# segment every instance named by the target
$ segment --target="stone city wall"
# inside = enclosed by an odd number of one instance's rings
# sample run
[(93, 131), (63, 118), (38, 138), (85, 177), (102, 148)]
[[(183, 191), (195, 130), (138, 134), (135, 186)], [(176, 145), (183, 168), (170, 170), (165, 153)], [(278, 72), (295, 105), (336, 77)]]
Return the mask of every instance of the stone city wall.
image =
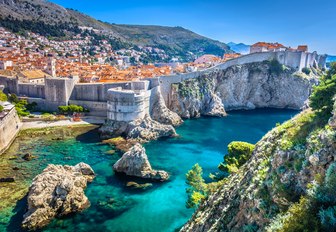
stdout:
[[(195, 78), (207, 73), (214, 72), (225, 69), (232, 66), (275, 59), (277, 59), (280, 63), (301, 71), (303, 67), (309, 67), (316, 65), (325, 66), (326, 56), (321, 56), (316, 53), (310, 53), (291, 51), (282, 51), (280, 52), (270, 52), (256, 53), (245, 55), (210, 68), (205, 70), (190, 73), (168, 76), (163, 76), (155, 78), (149, 78), (144, 81), (116, 83), (90, 83), (86, 84), (78, 83), (77, 78), (47, 78), (44, 85), (38, 85), (29, 83), (25, 84), (19, 83), (16, 78), (0, 77), (0, 85), (5, 85), (5, 93), (14, 93), (20, 96), (28, 97), (29, 101), (35, 100), (42, 105), (39, 106), (46, 110), (57, 111), (58, 106), (76, 102), (80, 105), (84, 105), (91, 110), (91, 115), (103, 115), (106, 102), (112, 99), (111, 95), (116, 94), (122, 94), (125, 89), (125, 95), (129, 97), (123, 98), (139, 103), (145, 99), (147, 102), (147, 97), (135, 92), (138, 90), (148, 91), (150, 95), (150, 89), (155, 87), (160, 86), (161, 92), (166, 103), (169, 103), (169, 96), (172, 84), (181, 82), (188, 79)], [(117, 118), (128, 118), (125, 116), (119, 116), (122, 114), (117, 112), (116, 116), (110, 116)], [(128, 90), (134, 91), (133, 95), (126, 91)], [(122, 101), (120, 97), (118, 104), (121, 104)], [(108, 89), (114, 89), (110, 93)], [(125, 115), (128, 111), (125, 109)], [(134, 116), (129, 117), (134, 119)]]
[(11, 144), (14, 140), (20, 129), (21, 125), (21, 123), (16, 111), (14, 107), (13, 107), (7, 115), (2, 118), (0, 118), (0, 154), (2, 154)]

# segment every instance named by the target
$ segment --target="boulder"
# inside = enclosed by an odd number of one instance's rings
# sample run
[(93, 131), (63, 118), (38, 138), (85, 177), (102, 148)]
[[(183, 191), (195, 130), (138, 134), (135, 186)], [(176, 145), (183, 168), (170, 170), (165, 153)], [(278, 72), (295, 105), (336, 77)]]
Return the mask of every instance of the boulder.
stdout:
[(95, 174), (91, 167), (84, 163), (80, 163), (75, 166), (61, 165), (49, 165), (44, 169), (42, 173), (38, 175), (34, 178), (28, 194), (28, 212), (24, 215), (24, 219), (22, 223), (22, 227), (29, 230), (34, 230), (39, 229), (45, 226), (54, 218), (81, 211), (89, 207), (90, 203), (88, 199), (84, 194), (84, 190), (87, 186), (87, 182), (91, 182), (94, 178)]
[(165, 181), (169, 178), (169, 174), (167, 172), (160, 170), (153, 170), (146, 154), (145, 149), (140, 145), (142, 144), (137, 143), (116, 162), (113, 166), (114, 171), (119, 173), (123, 173), (129, 176), (133, 176), (148, 179), (161, 181)]
[(153, 140), (160, 139), (158, 138), (177, 136), (176, 132), (173, 126), (160, 123), (152, 119), (149, 115), (145, 115), (144, 118), (138, 119), (134, 121), (129, 122), (125, 122), (113, 121), (109, 120), (99, 129), (102, 138), (111, 138), (111, 136), (116, 137), (121, 136), (125, 137), (127, 142), (147, 142)]

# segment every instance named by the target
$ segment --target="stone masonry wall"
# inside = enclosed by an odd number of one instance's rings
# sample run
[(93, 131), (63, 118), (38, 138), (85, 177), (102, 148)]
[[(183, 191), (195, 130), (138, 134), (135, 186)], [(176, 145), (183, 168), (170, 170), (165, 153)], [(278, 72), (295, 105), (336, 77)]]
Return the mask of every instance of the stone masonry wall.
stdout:
[(0, 119), (0, 154), (2, 154), (11, 144), (15, 138), (20, 129), (21, 125), (20, 119), (19, 118), (14, 107), (13, 108), (3, 119)]

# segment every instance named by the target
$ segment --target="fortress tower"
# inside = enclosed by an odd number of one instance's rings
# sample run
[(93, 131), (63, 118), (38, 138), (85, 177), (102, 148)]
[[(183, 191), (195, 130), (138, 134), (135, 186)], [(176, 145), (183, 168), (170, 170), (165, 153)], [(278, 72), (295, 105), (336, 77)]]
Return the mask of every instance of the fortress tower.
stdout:
[(48, 74), (52, 76), (52, 77), (56, 77), (56, 61), (53, 57), (49, 57), (48, 59), (48, 63), (47, 70), (46, 70)]

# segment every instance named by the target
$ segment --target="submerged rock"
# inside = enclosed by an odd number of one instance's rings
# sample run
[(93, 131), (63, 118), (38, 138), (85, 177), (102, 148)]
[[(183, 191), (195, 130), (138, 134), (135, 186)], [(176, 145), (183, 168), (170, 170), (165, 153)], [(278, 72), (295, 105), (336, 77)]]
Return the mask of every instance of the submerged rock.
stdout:
[(121, 137), (115, 137), (117, 138), (113, 138), (105, 140), (102, 141), (102, 144), (108, 144), (114, 146), (115, 146), (116, 149), (121, 151), (126, 152), (137, 142), (133, 141), (127, 140), (125, 138)]
[(134, 189), (145, 189), (149, 188), (153, 186), (153, 185), (154, 184), (150, 183), (141, 184), (131, 181), (126, 183), (126, 187)]
[(143, 148), (139, 143), (135, 145), (127, 152), (113, 165), (113, 169), (115, 172), (124, 173), (129, 176), (141, 177), (142, 178), (163, 181), (167, 180), (169, 178), (169, 174), (167, 172), (160, 170), (153, 170), (149, 162), (144, 148)]
[(30, 153), (28, 153), (26, 154), (21, 158), (27, 161), (31, 161), (32, 159), (37, 158)]
[(8, 177), (6, 178), (0, 178), (0, 183), (8, 183), (15, 182), (15, 179), (12, 177)]
[(130, 199), (120, 198), (108, 198), (105, 200), (99, 200), (97, 203), (97, 209), (105, 214), (106, 214), (109, 216), (118, 216), (134, 206), (135, 205), (135, 201)]
[(26, 229), (33, 230), (39, 229), (45, 226), (54, 218), (64, 216), (68, 214), (81, 211), (89, 207), (90, 203), (88, 199), (84, 194), (84, 190), (87, 186), (87, 182), (91, 182), (94, 178), (95, 174), (91, 167), (84, 163), (80, 163), (75, 166), (62, 165), (48, 165), (48, 167), (44, 169), (42, 173), (38, 175), (34, 178), (28, 194), (28, 212), (24, 215), (24, 219), (21, 226)]

